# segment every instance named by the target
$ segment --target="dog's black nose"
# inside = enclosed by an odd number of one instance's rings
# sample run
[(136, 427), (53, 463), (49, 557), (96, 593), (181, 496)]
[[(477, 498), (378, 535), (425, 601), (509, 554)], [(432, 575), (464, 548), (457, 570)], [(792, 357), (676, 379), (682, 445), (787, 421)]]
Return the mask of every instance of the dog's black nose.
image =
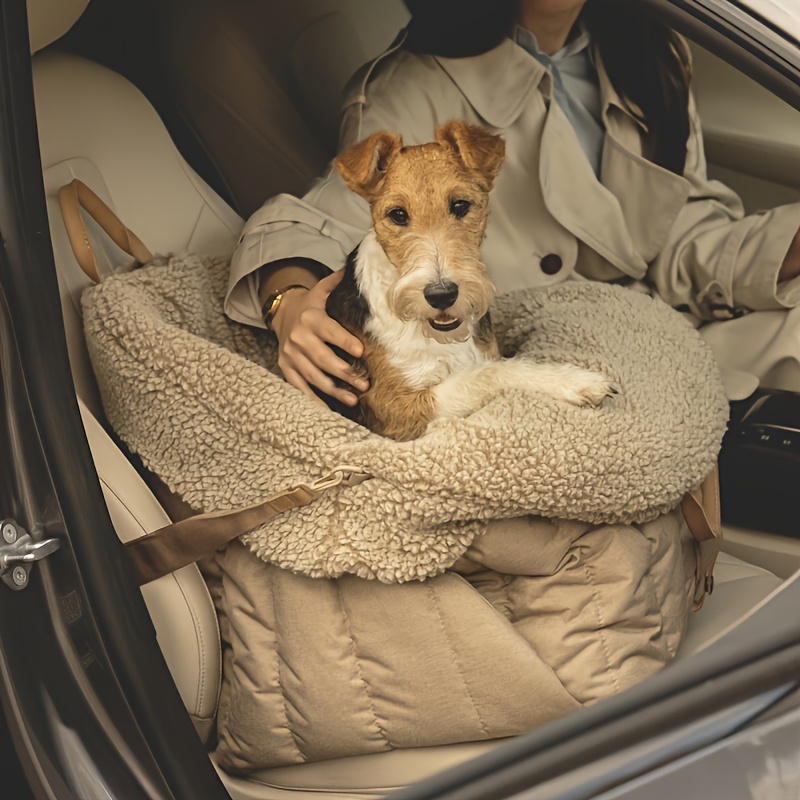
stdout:
[(450, 307), (456, 302), (459, 291), (458, 285), (451, 281), (445, 281), (425, 286), (423, 291), (423, 295), (430, 306), (439, 310), (444, 310)]

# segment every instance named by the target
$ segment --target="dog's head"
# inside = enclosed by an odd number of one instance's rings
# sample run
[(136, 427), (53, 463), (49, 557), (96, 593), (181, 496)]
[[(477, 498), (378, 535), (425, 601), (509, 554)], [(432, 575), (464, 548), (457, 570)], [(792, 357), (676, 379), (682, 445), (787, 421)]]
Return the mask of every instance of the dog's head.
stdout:
[(424, 322), (428, 332), (440, 341), (465, 339), (473, 325), (485, 315), (495, 293), (479, 253), (488, 215), (489, 192), (503, 162), (505, 150), (504, 140), (480, 127), (453, 120), (438, 129), (435, 142), (405, 148), (399, 135), (380, 131), (341, 154), (335, 162), (349, 187), (369, 202), (376, 239), (396, 271), (388, 299), (393, 312), (402, 320)]

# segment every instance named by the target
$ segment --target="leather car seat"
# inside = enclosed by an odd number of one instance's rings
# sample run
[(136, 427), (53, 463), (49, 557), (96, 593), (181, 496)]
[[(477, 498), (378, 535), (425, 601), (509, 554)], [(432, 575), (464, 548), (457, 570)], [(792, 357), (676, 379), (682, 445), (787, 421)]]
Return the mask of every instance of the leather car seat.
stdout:
[[(65, 32), (82, 12), (88, 0), (28, 0), (35, 94), (44, 181), (71, 365), (85, 427), (112, 521), (123, 542), (167, 524), (167, 515), (107, 432), (82, 333), (79, 296), (89, 282), (75, 260), (64, 231), (57, 200), (58, 188), (76, 176), (91, 186), (154, 252), (185, 251), (229, 254), (235, 245), (243, 222), (185, 163), (147, 99), (124, 78), (97, 64), (48, 46)], [(142, 589), (170, 671), (201, 737), (207, 740), (213, 726), (220, 679), (220, 641), (213, 606), (199, 571), (191, 565)], [(256, 772), (248, 780), (221, 775), (232, 797), (253, 800), (286, 797), (369, 797), (420, 779), (496, 746), (496, 741), (379, 754)], [(694, 617), (682, 656), (695, 651), (738, 620), (780, 583), (774, 575), (723, 554), (717, 568), (717, 588), (701, 614)]]
[(232, 0), (188, 4), (183, 0), (169, 0), (172, 7), (166, 38), (172, 76), (169, 92), (213, 161), (241, 215), (250, 216), (267, 198), (282, 192), (302, 194), (334, 154), (337, 145), (340, 95), (351, 73), (387, 47), (409, 17), (402, 0), (308, 0), (289, 4), (275, 0)]

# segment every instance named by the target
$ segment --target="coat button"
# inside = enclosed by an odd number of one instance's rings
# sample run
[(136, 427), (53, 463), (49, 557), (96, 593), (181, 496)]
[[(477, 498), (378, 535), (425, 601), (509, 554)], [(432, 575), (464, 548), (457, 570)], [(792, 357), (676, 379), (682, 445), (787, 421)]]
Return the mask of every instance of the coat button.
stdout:
[(541, 258), (540, 267), (543, 273), (547, 275), (555, 275), (560, 271), (563, 265), (562, 258), (556, 254), (548, 254)]

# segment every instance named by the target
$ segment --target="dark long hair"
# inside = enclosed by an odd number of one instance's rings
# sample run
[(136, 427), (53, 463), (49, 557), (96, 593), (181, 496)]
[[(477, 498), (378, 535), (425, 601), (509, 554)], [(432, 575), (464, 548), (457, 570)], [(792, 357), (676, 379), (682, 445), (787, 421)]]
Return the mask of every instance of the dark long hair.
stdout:
[[(644, 140), (644, 155), (655, 163), (677, 174), (682, 174), (685, 166), (687, 141), (690, 133), (689, 108), (689, 56), (684, 41), (659, 20), (648, 14), (643, 0), (588, 0), (583, 12), (583, 19), (592, 36), (614, 88), (646, 126), (648, 132)], [(477, 55), (496, 47), (510, 31), (516, 16), (517, 0), (404, 0), (412, 16), (405, 47), (410, 50), (446, 57), (464, 57)]]

